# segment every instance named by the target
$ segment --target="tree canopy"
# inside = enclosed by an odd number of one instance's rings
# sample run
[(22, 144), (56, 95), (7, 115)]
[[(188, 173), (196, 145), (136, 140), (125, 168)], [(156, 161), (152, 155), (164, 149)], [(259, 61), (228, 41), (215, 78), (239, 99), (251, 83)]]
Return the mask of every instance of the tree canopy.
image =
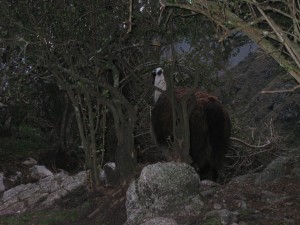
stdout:
[(300, 39), (300, 2), (295, 0), (282, 1), (282, 0), (275, 1), (271, 0), (251, 0), (229, 1), (217, 1), (197, 0), (185, 1), (161, 0), (162, 8), (167, 7), (176, 7), (188, 10), (205, 15), (209, 20), (213, 21), (217, 30), (221, 32), (219, 39), (221, 41), (232, 35), (233, 33), (241, 31), (260, 46), (266, 53), (271, 55), (277, 62), (289, 72), (294, 79), (300, 84), (300, 49), (299, 45)]

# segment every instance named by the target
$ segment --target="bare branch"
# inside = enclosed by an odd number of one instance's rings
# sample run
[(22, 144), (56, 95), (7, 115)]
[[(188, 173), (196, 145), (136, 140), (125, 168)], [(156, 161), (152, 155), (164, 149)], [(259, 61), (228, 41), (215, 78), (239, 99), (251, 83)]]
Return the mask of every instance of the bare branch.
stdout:
[(129, 0), (129, 12), (128, 21), (128, 25), (127, 34), (129, 34), (132, 30), (132, 0)]
[(270, 91), (264, 90), (266, 91), (261, 91), (261, 94), (266, 94), (281, 93), (291, 93), (295, 92), (299, 87), (300, 89), (300, 85), (298, 85), (292, 88), (293, 89), (283, 90), (278, 90)]
[(270, 145), (272, 143), (269, 141), (266, 143), (262, 145), (252, 145), (248, 143), (246, 143), (246, 142), (242, 140), (237, 138), (231, 137), (230, 140), (237, 142), (251, 148), (264, 148)]

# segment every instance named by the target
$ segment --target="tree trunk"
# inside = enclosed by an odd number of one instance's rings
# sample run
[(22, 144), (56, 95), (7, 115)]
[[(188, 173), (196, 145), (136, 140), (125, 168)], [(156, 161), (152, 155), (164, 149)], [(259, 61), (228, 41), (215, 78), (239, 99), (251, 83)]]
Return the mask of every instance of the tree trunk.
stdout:
[(117, 132), (118, 144), (115, 155), (115, 160), (117, 168), (117, 172), (119, 176), (119, 179), (120, 185), (124, 185), (130, 181), (132, 177), (134, 177), (137, 168), (137, 164), (136, 155), (134, 148), (133, 129), (133, 124), (131, 123), (124, 122), (119, 128)]

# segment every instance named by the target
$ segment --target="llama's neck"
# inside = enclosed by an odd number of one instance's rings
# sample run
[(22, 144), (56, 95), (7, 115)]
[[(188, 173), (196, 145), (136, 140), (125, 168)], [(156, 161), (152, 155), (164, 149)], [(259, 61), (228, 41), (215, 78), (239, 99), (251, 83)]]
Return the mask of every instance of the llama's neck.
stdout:
[(154, 103), (156, 103), (159, 98), (161, 94), (161, 91), (160, 91), (161, 90), (164, 91), (166, 91), (166, 83), (163, 75), (159, 75), (161, 76), (156, 76), (154, 82), (154, 86), (160, 89), (160, 90), (156, 89), (154, 92)]

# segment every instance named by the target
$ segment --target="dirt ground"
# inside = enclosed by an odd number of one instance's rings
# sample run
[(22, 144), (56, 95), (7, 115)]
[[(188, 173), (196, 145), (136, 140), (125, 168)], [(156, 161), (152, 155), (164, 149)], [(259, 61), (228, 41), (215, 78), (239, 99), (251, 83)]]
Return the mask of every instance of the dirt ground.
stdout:
[(84, 210), (79, 213), (78, 221), (65, 221), (53, 224), (54, 225), (94, 225), (98, 224), (107, 225), (121, 225), (125, 223), (127, 218), (126, 215), (125, 203), (126, 199), (125, 194), (126, 196), (126, 188), (107, 188), (101, 187), (98, 193), (93, 195), (89, 197), (90, 206)]

